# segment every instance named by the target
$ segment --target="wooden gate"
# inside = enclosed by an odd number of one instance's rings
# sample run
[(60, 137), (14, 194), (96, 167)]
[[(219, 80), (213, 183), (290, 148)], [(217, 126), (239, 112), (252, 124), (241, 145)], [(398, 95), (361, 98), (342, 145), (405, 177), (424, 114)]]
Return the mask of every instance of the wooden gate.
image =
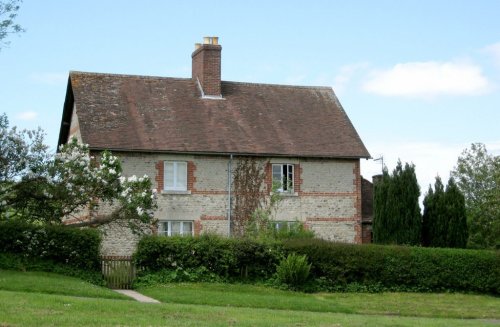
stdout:
[(101, 261), (102, 273), (108, 287), (114, 289), (128, 289), (132, 288), (132, 284), (135, 278), (136, 274), (136, 269), (134, 265), (130, 256), (102, 256)]

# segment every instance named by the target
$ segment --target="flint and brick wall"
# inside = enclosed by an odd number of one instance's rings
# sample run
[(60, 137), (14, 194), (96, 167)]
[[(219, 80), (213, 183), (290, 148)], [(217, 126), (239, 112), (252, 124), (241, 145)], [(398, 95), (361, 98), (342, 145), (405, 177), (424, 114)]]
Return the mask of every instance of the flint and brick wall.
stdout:
[[(135, 175), (139, 176), (148, 175), (158, 189), (158, 210), (154, 213), (157, 220), (169, 220), (192, 221), (195, 235), (209, 232), (228, 236), (229, 225), (227, 220), (228, 198), (227, 190), (229, 157), (189, 155), (113, 153), (121, 158), (125, 177)], [(278, 158), (263, 159), (270, 163), (264, 167), (268, 175), (263, 189), (268, 195), (270, 188), (270, 168), (272, 163), (294, 163), (294, 194), (283, 196), (277, 211), (276, 220), (289, 221), (300, 221), (308, 228), (314, 231), (316, 236), (328, 240), (351, 243), (361, 243), (361, 181), (359, 173), (359, 160), (294, 159)], [(171, 192), (163, 191), (163, 164), (165, 160), (188, 162), (188, 192)], [(108, 228), (104, 237), (103, 255), (130, 255), (139, 239), (130, 232), (125, 232), (121, 229), (115, 230)], [(237, 164), (237, 156), (232, 163), (234, 168)]]

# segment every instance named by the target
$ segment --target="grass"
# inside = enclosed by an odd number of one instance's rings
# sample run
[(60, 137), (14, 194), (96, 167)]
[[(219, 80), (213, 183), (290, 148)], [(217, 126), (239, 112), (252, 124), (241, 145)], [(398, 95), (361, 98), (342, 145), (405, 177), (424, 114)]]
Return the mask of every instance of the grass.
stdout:
[[(500, 298), (485, 296), (450, 294), (405, 294), (401, 293), (379, 294), (302, 294), (248, 285), (206, 284), (173, 284), (168, 286), (145, 288), (140, 290), (168, 303), (150, 304), (127, 300), (112, 291), (83, 282), (77, 279), (53, 274), (33, 272), (25, 273), (0, 270), (0, 326), (201, 326), (413, 326), (491, 326), (500, 324)], [(460, 319), (459, 310), (467, 311), (468, 317), (481, 319)]]
[(189, 304), (277, 309), (282, 310), (300, 310), (314, 312), (330, 312), (354, 314), (406, 316), (468, 319), (477, 318), (485, 318), (500, 319), (500, 299), (492, 296), (460, 294), (456, 293), (429, 294), (415, 293), (383, 293), (377, 294), (355, 293), (324, 293), (308, 294), (278, 290), (259, 286), (236, 284), (212, 284), (206, 283), (188, 284), (171, 284), (140, 288), (137, 291), (164, 302)]
[(94, 298), (127, 299), (127, 297), (108, 289), (91, 284), (76, 278), (59, 275), (59, 274), (43, 272), (26, 272), (3, 270), (0, 269), (0, 290), (34, 293), (69, 295)]

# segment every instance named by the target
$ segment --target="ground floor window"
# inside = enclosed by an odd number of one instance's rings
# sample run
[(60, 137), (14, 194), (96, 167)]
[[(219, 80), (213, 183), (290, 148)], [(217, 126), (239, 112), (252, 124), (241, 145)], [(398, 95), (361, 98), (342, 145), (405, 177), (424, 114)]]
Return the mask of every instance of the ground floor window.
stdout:
[(193, 236), (193, 221), (159, 221), (158, 235), (169, 236), (181, 235), (182, 236)]
[(300, 223), (296, 221), (273, 221), (271, 222), (270, 223), (272, 228), (277, 231), (293, 231), (300, 227)]

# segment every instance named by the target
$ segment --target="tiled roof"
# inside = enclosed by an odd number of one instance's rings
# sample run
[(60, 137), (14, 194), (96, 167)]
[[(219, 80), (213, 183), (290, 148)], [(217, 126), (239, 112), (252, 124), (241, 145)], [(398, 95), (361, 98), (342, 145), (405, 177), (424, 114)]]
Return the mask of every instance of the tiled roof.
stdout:
[(65, 143), (69, 129), (69, 119), (75, 103), (82, 139), (94, 149), (208, 153), (223, 153), (309, 157), (368, 158), (369, 154), (337, 99), (332, 89), (324, 87), (309, 87), (229, 82), (222, 81), (223, 99), (203, 99), (196, 83), (191, 79), (71, 72), (68, 87), (59, 143)]

